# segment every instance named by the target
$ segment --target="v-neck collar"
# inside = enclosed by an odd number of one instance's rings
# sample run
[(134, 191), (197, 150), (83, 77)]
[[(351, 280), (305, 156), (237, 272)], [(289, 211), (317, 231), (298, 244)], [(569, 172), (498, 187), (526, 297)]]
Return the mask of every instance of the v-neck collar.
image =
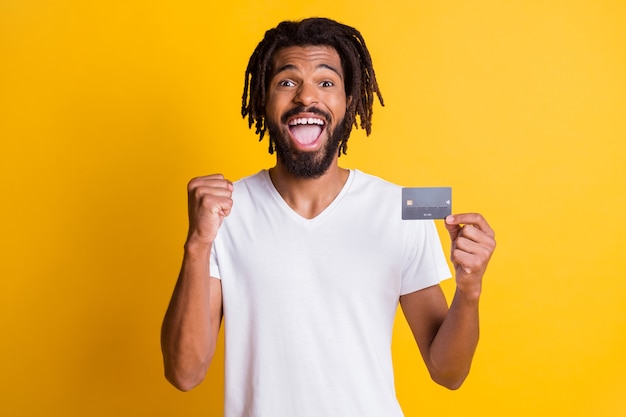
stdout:
[(301, 224), (305, 224), (312, 225), (317, 223), (329, 215), (340, 202), (348, 191), (354, 179), (355, 173), (354, 169), (350, 169), (347, 179), (339, 193), (335, 197), (328, 206), (324, 208), (321, 212), (311, 219), (305, 217), (297, 213), (282, 197), (274, 185), (269, 174), (269, 170), (263, 170), (262, 177), (274, 200), (283, 212), (293, 220)]

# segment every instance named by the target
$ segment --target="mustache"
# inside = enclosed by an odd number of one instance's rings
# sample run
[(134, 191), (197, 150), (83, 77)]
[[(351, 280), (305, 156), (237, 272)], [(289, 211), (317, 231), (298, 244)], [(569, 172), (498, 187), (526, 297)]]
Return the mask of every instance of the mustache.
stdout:
[(289, 119), (294, 116), (300, 113), (312, 113), (320, 116), (325, 119), (328, 124), (331, 119), (331, 115), (316, 107), (312, 106), (307, 108), (301, 105), (289, 110), (282, 115), (281, 119), (281, 123), (286, 124)]

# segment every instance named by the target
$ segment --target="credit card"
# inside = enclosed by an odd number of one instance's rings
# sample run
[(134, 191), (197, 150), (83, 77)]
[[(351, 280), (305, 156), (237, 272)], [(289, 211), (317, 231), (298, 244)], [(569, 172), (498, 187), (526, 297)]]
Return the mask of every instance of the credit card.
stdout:
[(431, 219), (442, 219), (451, 214), (451, 187), (407, 187), (402, 189), (402, 220)]

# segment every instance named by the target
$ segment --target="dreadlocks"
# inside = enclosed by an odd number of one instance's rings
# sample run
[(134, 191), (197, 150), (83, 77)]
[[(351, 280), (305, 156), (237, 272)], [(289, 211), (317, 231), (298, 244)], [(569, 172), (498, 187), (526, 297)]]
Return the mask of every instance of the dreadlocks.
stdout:
[[(371, 131), (372, 108), (375, 93), (380, 103), (384, 104), (375, 76), (370, 54), (359, 31), (351, 27), (326, 18), (309, 18), (298, 22), (290, 21), (281, 22), (277, 27), (267, 31), (263, 39), (257, 46), (250, 58), (246, 71), (242, 102), (242, 117), (248, 116), (249, 128), (254, 124), (260, 141), (264, 137), (267, 127), (265, 121), (266, 92), (272, 69), (272, 58), (274, 53), (283, 48), (293, 46), (329, 46), (334, 48), (340, 56), (345, 80), (346, 96), (352, 98), (348, 103), (345, 116), (346, 136), (339, 145), (338, 154), (346, 153), (348, 139), (352, 125), (359, 127), (355, 116), (359, 115), (360, 126), (369, 135)], [(270, 136), (269, 151), (271, 155), (274, 151), (274, 144)]]

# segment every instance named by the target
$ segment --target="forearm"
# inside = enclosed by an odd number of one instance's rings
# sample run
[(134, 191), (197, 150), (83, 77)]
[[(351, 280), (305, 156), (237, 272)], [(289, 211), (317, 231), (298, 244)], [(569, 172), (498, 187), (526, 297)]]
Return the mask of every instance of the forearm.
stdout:
[(433, 379), (440, 384), (452, 389), (459, 388), (469, 373), (479, 337), (479, 297), (470, 297), (457, 290), (451, 304), (448, 312), (435, 337), (432, 342), (430, 350), (430, 369)]
[(203, 380), (214, 353), (221, 314), (221, 293), (217, 294), (219, 287), (212, 288), (209, 267), (209, 247), (192, 247), (188, 244), (185, 248), (185, 253), (180, 273), (167, 311), (163, 322), (161, 340), (166, 378), (174, 385), (181, 390), (188, 390), (199, 384)]

